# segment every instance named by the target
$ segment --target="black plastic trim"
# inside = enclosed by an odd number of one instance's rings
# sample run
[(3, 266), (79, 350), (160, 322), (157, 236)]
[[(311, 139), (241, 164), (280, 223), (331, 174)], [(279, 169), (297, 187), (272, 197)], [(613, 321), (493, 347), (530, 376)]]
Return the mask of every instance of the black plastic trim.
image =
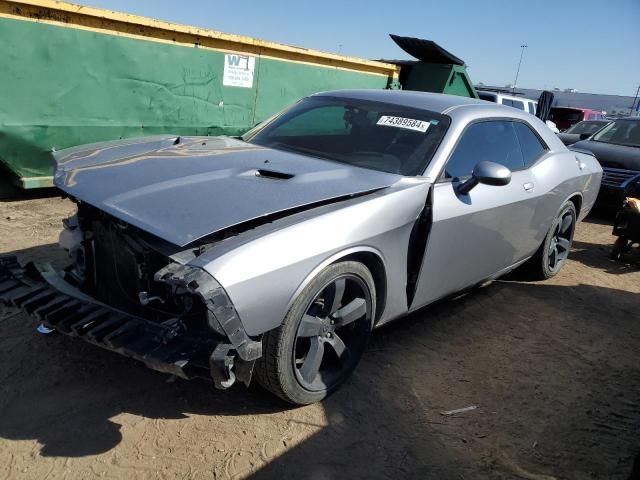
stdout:
[[(78, 338), (100, 347), (140, 361), (152, 369), (186, 379), (199, 378), (213, 378), (216, 388), (225, 389), (232, 385), (236, 377), (245, 383), (249, 383), (254, 360), (262, 353), (250, 343), (242, 348), (214, 332), (206, 338), (191, 336), (181, 321), (177, 318), (160, 323), (140, 318), (122, 311), (117, 310), (92, 299), (65, 282), (48, 264), (29, 263), (24, 267), (20, 266), (15, 256), (0, 256), (0, 302), (6, 305), (20, 308), (47, 326), (63, 334)], [(233, 372), (236, 350), (242, 351), (244, 356), (252, 360), (239, 362), (237, 374)], [(224, 325), (229, 326), (229, 319), (216, 310)], [(231, 336), (236, 343), (241, 334), (236, 331)], [(223, 351), (223, 357), (214, 354)], [(238, 326), (231, 321), (231, 326)]]

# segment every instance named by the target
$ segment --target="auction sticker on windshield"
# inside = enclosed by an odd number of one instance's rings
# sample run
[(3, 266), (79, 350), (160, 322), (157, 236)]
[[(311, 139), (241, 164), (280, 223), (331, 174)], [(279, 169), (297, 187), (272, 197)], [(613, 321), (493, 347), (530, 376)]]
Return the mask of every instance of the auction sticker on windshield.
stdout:
[(383, 115), (379, 119), (376, 124), (383, 126), (389, 126), (424, 132), (422, 133), (426, 132), (430, 124), (424, 121), (415, 119), (400, 117)]

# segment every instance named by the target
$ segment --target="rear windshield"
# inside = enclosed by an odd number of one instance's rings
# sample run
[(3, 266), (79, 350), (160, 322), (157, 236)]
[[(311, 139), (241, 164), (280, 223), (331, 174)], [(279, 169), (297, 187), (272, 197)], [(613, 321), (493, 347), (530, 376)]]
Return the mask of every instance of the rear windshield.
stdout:
[(502, 104), (505, 105), (513, 107), (518, 109), (523, 110), (525, 109), (524, 104), (522, 101), (503, 98), (502, 100)]
[(640, 147), (640, 121), (634, 120), (626, 120), (617, 120), (612, 122), (593, 136), (592, 140), (600, 142), (621, 145), (636, 147)]
[(607, 121), (583, 121), (578, 123), (567, 129), (565, 133), (578, 134), (590, 134), (594, 133), (608, 123)]
[(410, 176), (419, 175), (424, 171), (448, 128), (449, 118), (434, 112), (390, 104), (337, 97), (320, 96), (306, 98), (264, 125), (259, 126), (242, 137), (247, 142), (279, 150), (293, 152), (376, 170)]
[(581, 110), (577, 110), (568, 108), (559, 108), (555, 107), (551, 109), (550, 118), (556, 124), (560, 123), (561, 124), (566, 123), (571, 124), (576, 123), (583, 120), (584, 114)]
[(480, 99), (487, 101), (496, 102), (497, 100), (496, 96), (495, 94), (480, 92), (478, 92), (478, 95)]

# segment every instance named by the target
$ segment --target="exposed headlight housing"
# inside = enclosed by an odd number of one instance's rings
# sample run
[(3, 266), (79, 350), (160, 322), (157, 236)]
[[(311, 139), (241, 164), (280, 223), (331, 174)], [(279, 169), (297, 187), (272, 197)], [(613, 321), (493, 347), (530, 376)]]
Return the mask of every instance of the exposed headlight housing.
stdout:
[(241, 359), (248, 362), (258, 359), (262, 353), (262, 343), (251, 339), (247, 334), (236, 310), (223, 287), (207, 272), (199, 268), (175, 263), (171, 263), (154, 274), (154, 281), (165, 283), (177, 289), (177, 294), (181, 291), (201, 298), (207, 310), (207, 324), (214, 331), (227, 337)]

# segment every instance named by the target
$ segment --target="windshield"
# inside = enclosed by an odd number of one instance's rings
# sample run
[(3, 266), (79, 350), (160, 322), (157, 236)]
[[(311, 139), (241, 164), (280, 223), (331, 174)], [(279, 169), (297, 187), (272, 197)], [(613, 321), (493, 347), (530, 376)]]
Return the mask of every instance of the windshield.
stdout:
[(449, 124), (448, 117), (429, 111), (383, 103), (336, 97), (320, 96), (305, 98), (287, 111), (244, 135), (243, 140), (256, 145), (313, 156), (366, 168), (409, 176), (419, 175), (424, 171), (444, 135)]
[(576, 134), (592, 134), (594, 133), (608, 123), (608, 121), (582, 121), (567, 129), (565, 133)]
[(608, 125), (596, 134), (594, 136), (592, 140), (600, 142), (635, 147), (640, 147), (640, 120), (616, 120)]

